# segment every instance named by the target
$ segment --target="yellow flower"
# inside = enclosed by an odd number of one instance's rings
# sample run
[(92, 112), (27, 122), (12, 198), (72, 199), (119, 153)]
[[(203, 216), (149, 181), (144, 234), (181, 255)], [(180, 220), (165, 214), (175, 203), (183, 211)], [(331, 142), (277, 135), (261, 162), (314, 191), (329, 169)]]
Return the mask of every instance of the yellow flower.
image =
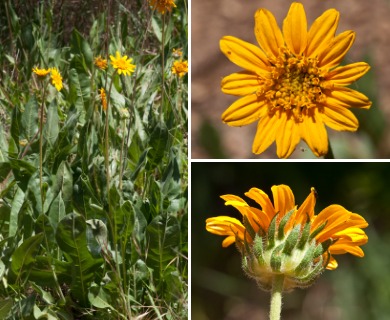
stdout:
[(131, 75), (134, 71), (136, 66), (132, 64), (131, 63), (133, 59), (132, 58), (128, 58), (126, 55), (122, 57), (118, 51), (116, 51), (116, 55), (115, 57), (111, 55), (110, 56), (111, 62), (114, 68), (118, 70), (118, 74)]
[(103, 70), (107, 69), (107, 60), (102, 58), (103, 57), (99, 56), (94, 59), (94, 63), (99, 69)]
[(166, 10), (167, 11), (171, 12), (172, 8), (172, 7), (176, 7), (174, 0), (150, 0), (149, 2), (153, 9), (157, 9), (161, 14), (165, 14)]
[(236, 208), (243, 217), (243, 223), (234, 218), (223, 216), (206, 219), (206, 230), (217, 235), (227, 236), (221, 246), (226, 247), (235, 243), (242, 253), (244, 270), (252, 277), (256, 279), (262, 288), (270, 289), (272, 276), (276, 274), (282, 274), (286, 277), (284, 285), (286, 291), (297, 286), (306, 286), (311, 284), (324, 269), (334, 270), (338, 265), (333, 255), (349, 253), (362, 258), (364, 254), (360, 246), (368, 242), (368, 237), (362, 229), (368, 226), (364, 218), (357, 214), (349, 211), (339, 205), (330, 205), (315, 216), (314, 210), (317, 194), (313, 187), (310, 194), (299, 208), (296, 207), (294, 196), (290, 188), (285, 185), (278, 185), (271, 188), (273, 195), (273, 204), (266, 193), (256, 188), (251, 188), (245, 195), (257, 203), (262, 208), (251, 207), (240, 197), (233, 195), (225, 195), (220, 197), (226, 201), (224, 205), (230, 205)]
[(172, 53), (173, 57), (178, 58), (182, 57), (183, 53), (181, 48), (177, 49), (174, 48), (172, 51)]
[(173, 74), (177, 74), (179, 77), (183, 77), (188, 71), (188, 61), (184, 61), (180, 60), (181, 61), (176, 61), (174, 62), (172, 67), (171, 70)]
[(299, 3), (293, 3), (283, 24), (283, 34), (278, 26), (272, 13), (265, 9), (259, 9), (255, 15), (255, 36), (261, 48), (231, 36), (224, 36), (220, 42), (221, 51), (234, 63), (245, 70), (229, 75), (222, 80), (221, 87), (224, 93), (243, 97), (233, 103), (222, 115), (222, 121), (231, 126), (242, 126), (258, 121), (257, 130), (252, 149), (255, 154), (261, 154), (276, 140), (278, 158), (288, 158), (302, 138), (317, 157), (326, 155), (328, 151), (328, 140), (325, 125), (335, 130), (357, 131), (358, 121), (349, 109), (353, 107), (367, 109), (371, 107), (371, 102), (364, 94), (346, 87), (364, 75), (370, 68), (366, 62), (359, 62), (340, 67), (337, 67), (354, 42), (355, 34), (352, 30), (335, 35), (339, 19), (339, 12), (334, 9), (329, 9), (316, 19), (308, 32), (304, 7)]
[(52, 83), (56, 88), (59, 92), (63, 87), (62, 78), (57, 68), (50, 68), (51, 76)]
[(101, 88), (99, 91), (100, 97), (102, 104), (103, 110), (106, 111), (107, 109), (107, 102), (106, 93), (104, 88)]
[(32, 71), (36, 74), (37, 74), (38, 77), (43, 79), (47, 75), (50, 73), (50, 69), (40, 69), (37, 67), (33, 68)]

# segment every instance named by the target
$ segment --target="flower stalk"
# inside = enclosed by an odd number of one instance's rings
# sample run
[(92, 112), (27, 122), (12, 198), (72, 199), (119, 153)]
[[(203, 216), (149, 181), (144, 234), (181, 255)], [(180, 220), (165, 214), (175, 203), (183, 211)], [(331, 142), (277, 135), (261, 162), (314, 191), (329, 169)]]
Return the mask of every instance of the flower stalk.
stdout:
[(280, 320), (281, 316), (282, 304), (282, 295), (284, 280), (284, 275), (282, 274), (277, 274), (273, 276), (272, 285), (271, 297), (270, 308), (270, 320)]

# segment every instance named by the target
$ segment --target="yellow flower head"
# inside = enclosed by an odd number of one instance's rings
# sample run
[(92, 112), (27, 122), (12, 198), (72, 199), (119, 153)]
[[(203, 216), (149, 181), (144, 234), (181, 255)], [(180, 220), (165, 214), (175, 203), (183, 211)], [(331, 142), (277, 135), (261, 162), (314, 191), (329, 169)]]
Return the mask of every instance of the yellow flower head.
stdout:
[(33, 68), (32, 70), (38, 77), (42, 79), (47, 76), (50, 72), (50, 69), (40, 69), (37, 67)]
[(172, 51), (172, 54), (174, 58), (181, 58), (183, 54), (182, 50), (181, 48), (177, 49), (174, 48)]
[(99, 56), (94, 59), (94, 63), (99, 69), (103, 70), (107, 69), (107, 60), (102, 58), (103, 57)]
[(62, 78), (57, 68), (51, 68), (50, 70), (52, 83), (59, 92), (63, 87)]
[(335, 130), (357, 131), (358, 121), (349, 109), (353, 107), (367, 109), (371, 107), (371, 101), (364, 95), (347, 87), (366, 73), (370, 67), (366, 62), (353, 63), (342, 67), (338, 66), (354, 42), (355, 34), (352, 30), (335, 35), (339, 19), (339, 12), (334, 9), (329, 9), (316, 19), (308, 31), (305, 10), (302, 4), (293, 2), (280, 30), (271, 12), (265, 9), (259, 9), (255, 15), (255, 36), (261, 48), (232, 36), (224, 36), (220, 42), (220, 49), (231, 61), (245, 70), (229, 75), (222, 80), (221, 88), (224, 93), (242, 97), (230, 106), (222, 115), (222, 121), (231, 126), (242, 126), (258, 121), (257, 131), (252, 150), (256, 154), (261, 154), (276, 140), (278, 158), (288, 158), (302, 138), (317, 157), (328, 153), (328, 140), (325, 125)]
[(104, 88), (101, 88), (99, 91), (100, 98), (102, 103), (103, 110), (106, 111), (107, 109), (107, 102), (106, 93)]
[(134, 72), (136, 65), (131, 64), (131, 63), (133, 59), (132, 58), (128, 58), (126, 55), (122, 57), (118, 51), (116, 51), (116, 55), (115, 57), (111, 55), (110, 54), (110, 59), (112, 64), (114, 68), (118, 70), (118, 74), (130, 75)]
[(221, 196), (225, 203), (234, 207), (240, 212), (243, 218), (243, 223), (236, 219), (226, 216), (213, 217), (206, 220), (206, 230), (217, 235), (227, 236), (222, 243), (223, 248), (235, 243), (242, 253), (244, 270), (252, 277), (256, 279), (262, 288), (267, 289), (271, 288), (271, 279), (276, 273), (285, 275), (284, 290), (310, 285), (324, 269), (334, 270), (338, 265), (333, 255), (349, 253), (362, 258), (364, 254), (360, 246), (368, 242), (368, 237), (362, 229), (369, 225), (364, 218), (357, 214), (349, 211), (339, 205), (330, 205), (315, 216), (314, 210), (317, 194), (313, 187), (309, 195), (299, 208), (296, 207), (294, 196), (290, 188), (285, 185), (278, 185), (271, 188), (273, 195), (273, 203), (262, 190), (255, 188), (250, 189), (245, 195), (259, 205), (260, 209), (249, 205), (240, 197), (233, 195), (227, 195)]
[(171, 70), (173, 74), (177, 74), (179, 77), (183, 77), (188, 71), (188, 61), (184, 61), (180, 60), (181, 61), (176, 61), (174, 62), (172, 67)]
[(150, 5), (154, 8), (152, 9), (157, 9), (161, 14), (165, 14), (166, 10), (167, 11), (171, 12), (172, 8), (172, 7), (176, 7), (174, 0), (149, 0)]

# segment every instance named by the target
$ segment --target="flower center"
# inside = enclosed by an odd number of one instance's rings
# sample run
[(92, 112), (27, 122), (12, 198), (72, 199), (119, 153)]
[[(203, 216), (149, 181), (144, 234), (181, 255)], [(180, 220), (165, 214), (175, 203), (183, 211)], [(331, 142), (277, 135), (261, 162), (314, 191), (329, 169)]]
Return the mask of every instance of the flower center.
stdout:
[(126, 60), (122, 59), (120, 59), (116, 61), (118, 68), (122, 70), (126, 70), (127, 68), (127, 64)]
[(308, 58), (304, 56), (297, 56), (289, 51), (287, 48), (281, 48), (279, 56), (271, 62), (273, 66), (271, 73), (272, 79), (267, 81), (269, 85), (265, 95), (266, 99), (268, 100), (269, 112), (273, 113), (277, 110), (285, 111), (293, 115), (296, 121), (302, 121), (302, 113), (307, 114), (310, 108), (314, 108), (325, 101), (326, 97), (323, 93), (321, 87), (321, 83), (323, 79), (320, 68), (317, 67), (318, 61), (316, 58)]

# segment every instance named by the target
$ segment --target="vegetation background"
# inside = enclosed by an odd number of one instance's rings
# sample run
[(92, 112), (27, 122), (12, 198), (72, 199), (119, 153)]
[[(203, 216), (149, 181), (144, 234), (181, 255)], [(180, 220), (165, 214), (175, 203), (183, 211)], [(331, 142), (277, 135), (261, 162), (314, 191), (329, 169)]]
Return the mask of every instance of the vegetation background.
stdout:
[[(187, 233), (187, 163), (187, 76), (179, 77), (171, 71), (173, 62), (180, 59), (172, 49), (180, 49), (183, 60), (187, 60), (188, 19), (187, 0), (175, 0), (176, 7), (163, 15), (150, 6), (149, 1), (137, 0), (72, 0), (64, 1), (6, 0), (0, 2), (0, 319), (187, 319)], [(132, 58), (137, 70), (130, 76), (120, 76), (110, 64), (106, 72), (94, 66), (94, 57), (107, 59), (117, 51)], [(59, 93), (50, 83), (44, 91), (42, 83), (32, 71), (35, 66), (42, 68), (58, 67), (63, 79), (63, 88)], [(106, 87), (109, 109), (103, 110), (99, 90)]]
[(224, 206), (224, 201), (218, 196), (226, 194), (234, 194), (252, 203), (243, 194), (253, 187), (260, 188), (272, 198), (271, 187), (278, 184), (286, 184), (291, 187), (295, 197), (296, 204), (300, 205), (308, 195), (311, 187), (315, 187), (318, 193), (315, 213), (332, 204), (338, 204), (361, 215), (368, 221), (369, 225), (365, 230), (368, 236), (368, 243), (362, 247), (366, 257), (360, 258), (347, 254), (336, 256), (339, 266), (335, 271), (325, 271), (313, 285), (307, 289), (297, 289), (283, 296), (282, 319), (289, 320), (297, 319), (306, 320), (312, 319), (323, 320), (364, 320), (368, 319), (387, 320), (390, 312), (390, 276), (388, 271), (390, 263), (390, 211), (389, 207), (390, 191), (390, 165), (386, 163), (258, 163), (192, 163), (191, 211), (192, 217), (191, 233), (192, 253), (192, 319), (201, 320), (213, 319), (250, 320), (268, 319), (270, 295), (266, 292), (261, 291), (253, 280), (244, 275), (241, 266), (241, 256), (234, 245), (227, 248), (222, 248), (223, 237), (206, 232), (205, 223), (206, 218), (222, 215), (231, 216), (241, 220), (240, 213), (230, 206)]
[[(230, 62), (219, 50), (219, 41), (223, 36), (230, 35), (252, 43), (257, 44), (254, 34), (254, 15), (257, 9), (266, 8), (274, 14), (280, 27), (287, 13), (292, 1), (288, 0), (273, 1), (267, 0), (244, 2), (233, 0), (198, 0), (192, 2), (192, 86), (191, 97), (192, 101), (191, 138), (192, 158), (234, 158), (238, 159), (261, 158), (267, 159), (276, 158), (275, 145), (273, 145), (261, 155), (252, 154), (252, 145), (256, 130), (256, 123), (238, 128), (221, 123), (221, 115), (237, 97), (223, 94), (220, 89), (221, 78), (239, 70), (239, 67)], [(360, 1), (350, 0), (338, 1), (302, 0), (308, 21), (308, 26), (327, 9), (334, 8), (340, 12), (340, 20), (337, 34), (347, 30), (356, 31), (356, 40), (342, 64), (365, 61), (371, 65), (371, 71), (351, 87), (365, 94), (372, 100), (373, 104), (370, 110), (352, 110), (361, 123), (357, 133), (339, 132), (328, 129), (331, 144), (336, 158), (390, 158), (389, 124), (390, 120), (390, 80), (389, 76), (390, 66), (387, 62), (390, 45), (388, 38), (390, 7), (389, 1), (385, 0)], [(300, 142), (291, 158), (316, 158), (304, 142)]]

